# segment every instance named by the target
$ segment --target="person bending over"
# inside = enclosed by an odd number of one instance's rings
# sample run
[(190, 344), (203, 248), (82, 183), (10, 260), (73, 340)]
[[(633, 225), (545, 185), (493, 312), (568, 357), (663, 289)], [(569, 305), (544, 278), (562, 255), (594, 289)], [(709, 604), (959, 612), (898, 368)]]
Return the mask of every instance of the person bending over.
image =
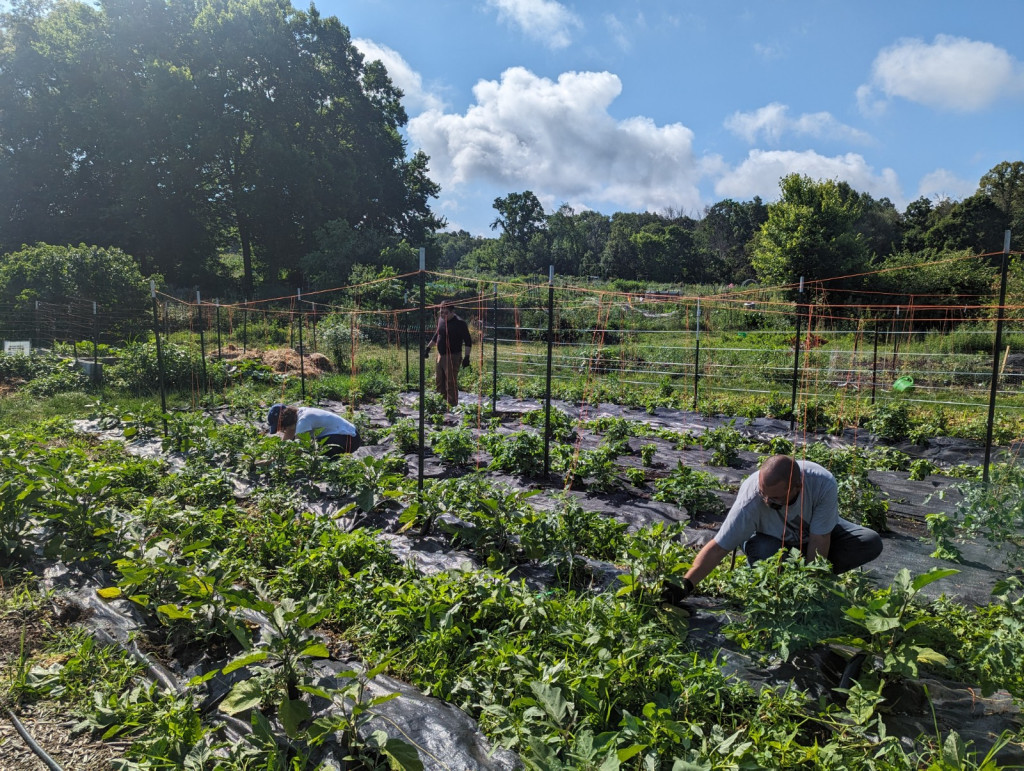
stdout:
[(717, 533), (700, 551), (679, 585), (666, 583), (665, 599), (674, 603), (690, 595), (694, 589), (732, 550), (741, 547), (751, 565), (782, 551), (797, 547), (809, 562), (819, 555), (829, 560), (836, 575), (861, 566), (879, 556), (883, 548), (880, 536), (874, 531), (842, 519), (839, 515), (837, 480), (829, 471), (817, 463), (797, 460), (785, 455), (773, 455), (765, 460), (757, 473), (746, 478), (740, 486), (737, 498)]
[(336, 414), (327, 410), (309, 407), (297, 407), (274, 404), (267, 415), (270, 433), (280, 433), (285, 440), (293, 440), (297, 435), (309, 434), (329, 457), (353, 452), (362, 445), (357, 429), (352, 423)]
[[(460, 367), (470, 367), (470, 354), (472, 346), (472, 340), (467, 323), (455, 313), (454, 307), (448, 303), (441, 303), (437, 329), (423, 351), (424, 358), (428, 357), (430, 349), (435, 344), (437, 348), (436, 371), (436, 389), (446, 400), (450, 407), (455, 407), (458, 403), (458, 375)], [(465, 356), (462, 355), (463, 344), (465, 348)]]

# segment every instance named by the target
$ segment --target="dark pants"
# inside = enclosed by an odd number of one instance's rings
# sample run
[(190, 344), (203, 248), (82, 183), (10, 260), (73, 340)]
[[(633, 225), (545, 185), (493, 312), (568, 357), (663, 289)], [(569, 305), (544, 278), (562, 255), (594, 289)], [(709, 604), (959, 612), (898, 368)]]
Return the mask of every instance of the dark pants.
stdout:
[(453, 355), (444, 355), (438, 354), (436, 368), (436, 390), (443, 396), (450, 407), (455, 407), (458, 403), (459, 396), (458, 389), (458, 376), (462, 359), (461, 354)]
[(341, 454), (349, 453), (353, 452), (361, 446), (361, 440), (358, 435), (354, 436), (335, 434), (320, 437), (318, 440), (325, 454), (329, 457), (335, 457)]
[[(834, 573), (839, 574), (863, 565), (879, 556), (883, 547), (880, 536), (870, 529), (850, 523), (841, 522), (832, 530), (827, 560), (832, 564)], [(782, 541), (775, 537), (761, 533), (757, 533), (743, 544), (743, 550), (751, 564), (775, 555), (784, 547)], [(807, 546), (806, 541), (800, 551), (806, 556)], [(795, 542), (785, 544), (786, 549), (795, 547)]]

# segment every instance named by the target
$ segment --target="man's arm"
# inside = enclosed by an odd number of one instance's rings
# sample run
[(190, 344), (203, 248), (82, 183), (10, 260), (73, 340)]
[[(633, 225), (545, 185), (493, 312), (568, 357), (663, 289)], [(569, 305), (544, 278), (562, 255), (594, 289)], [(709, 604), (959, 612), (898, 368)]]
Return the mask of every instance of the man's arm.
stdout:
[(830, 546), (831, 533), (821, 535), (810, 534), (808, 538), (807, 557), (807, 561), (812, 561), (819, 555), (826, 558), (828, 557)]
[(729, 551), (719, 546), (713, 538), (699, 552), (690, 569), (684, 576), (696, 585), (704, 578), (727, 556)]

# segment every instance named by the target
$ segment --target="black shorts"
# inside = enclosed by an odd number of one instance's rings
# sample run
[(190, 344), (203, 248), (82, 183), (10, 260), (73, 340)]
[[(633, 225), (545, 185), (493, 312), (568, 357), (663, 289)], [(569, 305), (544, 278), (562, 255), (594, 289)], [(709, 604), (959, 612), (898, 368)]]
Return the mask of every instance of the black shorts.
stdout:
[(326, 435), (319, 437), (318, 441), (325, 454), (330, 457), (353, 452), (361, 446), (361, 438), (357, 435), (353, 436), (337, 434)]

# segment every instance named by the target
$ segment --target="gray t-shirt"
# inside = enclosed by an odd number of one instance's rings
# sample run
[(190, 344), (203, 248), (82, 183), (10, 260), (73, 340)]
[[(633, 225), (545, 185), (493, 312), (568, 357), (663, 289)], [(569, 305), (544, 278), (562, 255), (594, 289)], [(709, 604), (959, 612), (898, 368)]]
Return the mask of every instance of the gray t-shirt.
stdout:
[(737, 498), (713, 540), (727, 552), (737, 548), (757, 532), (779, 538), (786, 547), (805, 544), (809, 535), (828, 535), (840, 521), (838, 506), (838, 489), (835, 477), (821, 465), (808, 461), (796, 461), (803, 474), (803, 488), (796, 501), (776, 511), (762, 500), (758, 487), (758, 474), (751, 475), (741, 484)]
[(353, 424), (334, 413), (323, 409), (306, 407), (298, 407), (298, 416), (296, 427), (296, 436), (307, 432), (314, 438), (333, 435), (356, 436), (358, 431)]

